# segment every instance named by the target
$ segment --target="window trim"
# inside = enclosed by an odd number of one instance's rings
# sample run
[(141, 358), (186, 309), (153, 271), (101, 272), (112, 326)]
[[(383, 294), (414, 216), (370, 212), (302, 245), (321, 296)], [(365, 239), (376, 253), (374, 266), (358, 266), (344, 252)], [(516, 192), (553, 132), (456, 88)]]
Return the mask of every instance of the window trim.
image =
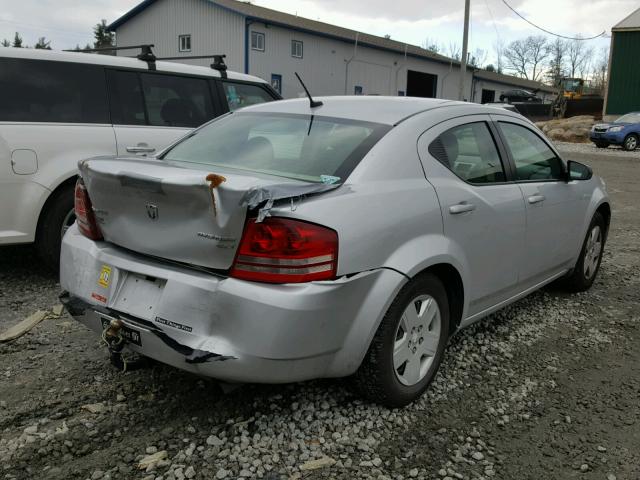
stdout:
[[(291, 42), (291, 57), (294, 58), (299, 59), (303, 59), (304, 51), (303, 41), (299, 40), (292, 39)], [(299, 45), (300, 47), (300, 55), (294, 55), (294, 45)]]
[[(181, 52), (191, 52), (192, 50), (192, 45), (191, 38), (192, 38), (191, 34), (180, 34), (182, 35), (178, 35), (178, 51)], [(189, 48), (187, 49), (182, 47), (182, 40), (188, 38), (189, 42)]]
[[(250, 41), (251, 45), (250, 45), (252, 50), (256, 51), (265, 52), (266, 44), (265, 33), (253, 30), (251, 32)], [(254, 41), (253, 43), (254, 36), (255, 34), (255, 38), (262, 38), (262, 48), (257, 47), (259, 46), (254, 46)]]
[(522, 184), (539, 183), (566, 183), (566, 178), (554, 179), (534, 179), (522, 180), (517, 178), (517, 167), (503, 132), (499, 124), (504, 123), (512, 124), (518, 126), (527, 130), (540, 139), (555, 155), (562, 165), (564, 176), (567, 172), (567, 164), (554, 147), (549, 142), (533, 129), (529, 126), (508, 117), (500, 117), (492, 119), (495, 124), (495, 128), (503, 145), (511, 169), (513, 173), (512, 177), (514, 183)]
[[(450, 126), (439, 133), (426, 145), (426, 153), (434, 160), (457, 178), (470, 186), (480, 188), (490, 186), (514, 184), (511, 166), (509, 162), (505, 160), (507, 158), (500, 142), (496, 134), (495, 128), (493, 128), (492, 121), (488, 119), (475, 119), (469, 121), (467, 116), (467, 121)], [(432, 155), (429, 149), (433, 143), (443, 134), (451, 130), (475, 123), (484, 123), (492, 139), (501, 164), (505, 179), (505, 181), (499, 182), (475, 183), (469, 181), (463, 178), (450, 168), (445, 165)]]

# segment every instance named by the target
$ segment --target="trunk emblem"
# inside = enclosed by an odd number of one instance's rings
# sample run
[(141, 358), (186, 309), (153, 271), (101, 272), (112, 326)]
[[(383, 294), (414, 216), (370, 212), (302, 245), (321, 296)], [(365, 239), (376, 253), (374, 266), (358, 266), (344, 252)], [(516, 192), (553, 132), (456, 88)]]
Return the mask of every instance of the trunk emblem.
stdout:
[(158, 208), (157, 206), (150, 203), (146, 203), (146, 208), (147, 216), (152, 220), (157, 220), (158, 216)]

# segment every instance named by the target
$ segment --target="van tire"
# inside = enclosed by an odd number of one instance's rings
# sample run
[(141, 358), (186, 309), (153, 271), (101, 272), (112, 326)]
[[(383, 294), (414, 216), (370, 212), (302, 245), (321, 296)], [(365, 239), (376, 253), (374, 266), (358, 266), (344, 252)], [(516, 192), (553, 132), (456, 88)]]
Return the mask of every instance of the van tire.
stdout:
[(59, 262), (63, 224), (65, 220), (69, 221), (69, 214), (73, 212), (74, 204), (74, 183), (60, 189), (54, 192), (47, 202), (41, 214), (37, 232), (35, 245), (38, 255), (48, 268), (56, 272), (59, 270)]

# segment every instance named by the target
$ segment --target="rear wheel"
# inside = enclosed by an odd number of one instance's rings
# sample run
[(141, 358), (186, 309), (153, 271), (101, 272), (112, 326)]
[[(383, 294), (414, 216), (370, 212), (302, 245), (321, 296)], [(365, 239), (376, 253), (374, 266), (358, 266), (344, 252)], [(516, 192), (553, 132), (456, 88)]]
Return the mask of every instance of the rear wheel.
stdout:
[(592, 285), (598, 273), (603, 254), (606, 235), (606, 224), (604, 218), (600, 213), (596, 212), (591, 222), (577, 262), (571, 274), (562, 281), (563, 286), (568, 290), (574, 292), (579, 292), (588, 290)]
[(624, 139), (623, 146), (624, 150), (631, 151), (635, 150), (637, 148), (638, 144), (638, 137), (634, 134), (630, 134)]
[(41, 215), (36, 240), (36, 248), (40, 257), (48, 267), (55, 271), (59, 268), (59, 259), (62, 236), (75, 221), (74, 206), (74, 186), (70, 185), (59, 190), (51, 197)]
[(426, 389), (434, 377), (441, 363), (449, 333), (449, 312), (447, 294), (441, 282), (432, 274), (423, 274), (413, 280), (401, 290), (385, 315), (371, 344), (364, 360), (355, 376), (356, 385), (360, 393), (369, 400), (390, 407), (400, 407), (408, 404), (418, 398)]

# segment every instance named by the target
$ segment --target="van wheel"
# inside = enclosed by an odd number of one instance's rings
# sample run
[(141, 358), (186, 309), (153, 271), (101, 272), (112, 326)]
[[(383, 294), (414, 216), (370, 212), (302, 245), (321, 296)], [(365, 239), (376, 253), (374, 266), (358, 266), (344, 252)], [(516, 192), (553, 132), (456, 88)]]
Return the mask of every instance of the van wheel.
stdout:
[(41, 214), (36, 239), (36, 247), (38, 254), (43, 262), (52, 270), (57, 271), (59, 267), (59, 260), (61, 243), (62, 237), (69, 227), (75, 222), (74, 205), (74, 184), (61, 189), (53, 194)]
[(592, 285), (598, 273), (603, 254), (606, 237), (606, 225), (603, 216), (597, 211), (593, 217), (588, 230), (577, 262), (572, 272), (560, 282), (565, 289), (572, 292), (580, 292), (588, 290)]
[(366, 356), (355, 375), (355, 386), (362, 396), (373, 402), (382, 404), (388, 407), (402, 407), (417, 399), (427, 388), (433, 379), (441, 363), (449, 334), (449, 311), (447, 295), (442, 283), (433, 274), (424, 274), (415, 278), (400, 291), (385, 315), (373, 339)]

